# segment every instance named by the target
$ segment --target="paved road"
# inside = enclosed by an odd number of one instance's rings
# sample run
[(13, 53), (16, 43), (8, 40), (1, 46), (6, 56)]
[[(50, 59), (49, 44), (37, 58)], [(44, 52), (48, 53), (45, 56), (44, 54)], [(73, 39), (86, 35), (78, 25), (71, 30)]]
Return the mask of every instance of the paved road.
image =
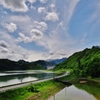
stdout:
[[(49, 80), (53, 80), (53, 78), (48, 78), (50, 79), (46, 79), (35, 81), (31, 82), (33, 81), (30, 82), (18, 84), (10, 86), (0, 87), (0, 92), (2, 92), (8, 90), (17, 88), (25, 86), (30, 85), (30, 83), (34, 83), (33, 84), (45, 81)], [(63, 77), (69, 74), (68, 73), (68, 72), (63, 75), (57, 76), (55, 77), (57, 78)]]

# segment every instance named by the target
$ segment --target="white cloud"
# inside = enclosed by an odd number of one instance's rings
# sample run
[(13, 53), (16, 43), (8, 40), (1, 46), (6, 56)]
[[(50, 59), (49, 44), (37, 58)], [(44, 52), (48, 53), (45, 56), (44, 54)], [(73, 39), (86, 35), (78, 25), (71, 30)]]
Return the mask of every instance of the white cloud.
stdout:
[(9, 52), (7, 48), (0, 47), (0, 53), (5, 54)]
[(53, 50), (49, 51), (49, 55), (47, 55), (48, 59), (53, 59), (51, 58), (55, 59), (59, 58), (66, 57), (68, 51), (61, 49), (59, 50), (55, 50), (51, 51)]
[(30, 35), (28, 36), (24, 35), (26, 34), (20, 33), (19, 32), (19, 36), (16, 40), (15, 38), (15, 42), (19, 43), (20, 42), (28, 43), (33, 42), (33, 41), (37, 43), (41, 41), (38, 41), (43, 37), (43, 33), (39, 30), (37, 29), (33, 29), (30, 31)]
[(1, 32), (0, 30), (0, 41), (1, 39), (0, 44), (0, 58), (6, 58), (7, 60), (7, 58), (11, 60), (18, 60), (23, 59), (27, 59), (27, 57), (28, 55), (29, 57), (28, 52), (30, 52), (24, 49), (20, 46), (17, 45), (15, 41), (15, 38), (12, 37), (8, 34), (4, 32)]
[(11, 22), (9, 24), (5, 23), (4, 27), (10, 32), (12, 33), (13, 32), (17, 29), (17, 25), (15, 23)]
[(24, 39), (24, 42), (27, 43), (32, 42), (32, 39), (31, 38), (26, 36)]
[(30, 17), (26, 15), (25, 16), (19, 15), (15, 15), (13, 16), (9, 16), (4, 20), (8, 21), (9, 18), (10, 21), (19, 22), (17, 23), (22, 22), (20, 23), (29, 22), (30, 21)]
[(24, 43), (28, 43), (33, 41), (32, 40), (30, 37), (26, 36), (22, 33), (19, 33), (19, 36), (21, 37), (18, 37), (17, 42), (20, 42), (24, 41)]
[(54, 22), (58, 20), (59, 20), (58, 14), (55, 12), (48, 12), (45, 18), (45, 20), (49, 21), (53, 21)]
[(48, 27), (46, 23), (44, 22), (42, 22), (34, 21), (35, 27), (36, 28), (42, 31), (43, 31), (47, 30), (47, 26)]
[(38, 9), (38, 13), (41, 13), (46, 12), (46, 11), (45, 7), (39, 7)]
[[(5, 0), (0, 0), (4, 7), (9, 9), (12, 11), (19, 11), (17, 12), (18, 14), (19, 15), (14, 15), (15, 13), (13, 12), (13, 15), (8, 13), (8, 15), (4, 16), (2, 23), (6, 23), (6, 28), (11, 32), (17, 30), (20, 36), (15, 38), (5, 33), (1, 34), (0, 32), (0, 40), (4, 40), (6, 43), (1, 43), (0, 50), (0, 57), (3, 58), (8, 58), (14, 60), (24, 59), (27, 60), (31, 61), (40, 59), (55, 58), (59, 58), (63, 56), (67, 56), (71, 54), (71, 53), (75, 51), (74, 47), (75, 41), (69, 35), (68, 37), (68, 32), (67, 27), (65, 31), (65, 27), (68, 26), (68, 22), (70, 22), (70, 20), (74, 12), (76, 6), (79, 1), (80, 0), (73, 0), (67, 1), (69, 0), (64, 0), (64, 7), (62, 8), (63, 10), (61, 12), (57, 9), (62, 6), (60, 6), (58, 1), (57, 2), (49, 1), (53, 3), (49, 4), (46, 4), (48, 5), (42, 4), (46, 6), (44, 7), (40, 7), (41, 5), (35, 7), (38, 8), (38, 12), (36, 11), (37, 9), (29, 9), (29, 12), (27, 13), (18, 13), (19, 12), (24, 12), (28, 11), (28, 7), (27, 6), (31, 6), (32, 4), (30, 3), (34, 3), (37, 1), (35, 0), (7, 0), (11, 2), (10, 3)], [(24, 44), (26, 46), (23, 48), (21, 47), (19, 42), (23, 42), (20, 44), (33, 42), (30, 44), (28, 44), (29, 46), (33, 46), (34, 48), (34, 42), (35, 42), (37, 46), (43, 47), (44, 50), (47, 50), (47, 52), (38, 52), (39, 50), (36, 52), (35, 52), (33, 47), (33, 51), (28, 50), (27, 46), (27, 44)], [(16, 23), (15, 27), (12, 29), (10, 24), (11, 22)], [(41, 4), (42, 3), (46, 3), (47, 0), (40, 0)], [(48, 20), (49, 21), (57, 22), (58, 23), (49, 24)], [(25, 1), (29, 1), (29, 4), (31, 5), (26, 5), (25, 2)], [(8, 48), (7, 44), (6, 44), (7, 42), (10, 46)], [(16, 2), (19, 4), (15, 5), (15, 3)], [(40, 14), (44, 16), (39, 16)], [(63, 9), (65, 7), (67, 8), (65, 9)], [(43, 22), (45, 21), (47, 21), (47, 22)], [(5, 51), (6, 55), (4, 53)], [(44, 17), (44, 21), (43, 20)], [(13, 24), (12, 26), (14, 26)], [(17, 28), (18, 26), (18, 30)], [(62, 30), (63, 28), (63, 32)], [(37, 49), (36, 47), (35, 49)], [(19, 5), (20, 4), (22, 5)], [(59, 17), (60, 16), (62, 17)]]
[(37, 1), (35, 0), (25, 0), (28, 1), (31, 3), (35, 3)]
[(55, 5), (53, 4), (50, 5), (51, 8), (55, 8)]
[(41, 3), (46, 3), (48, 1), (46, 0), (40, 0)]
[[(28, 16), (8, 16), (10, 17), (6, 17), (4, 22), (6, 23), (10, 23), (12, 21), (17, 24), (18, 28), (19, 30), (20, 28), (20, 32), (24, 33), (24, 35), (30, 38), (30, 30), (35, 29), (42, 31), (40, 32), (44, 32), (48, 29), (48, 25), (44, 22), (42, 21), (38, 22), (40, 21), (35, 21), (31, 18)], [(20, 40), (19, 38), (18, 40)]]
[(42, 38), (43, 34), (42, 32), (36, 29), (32, 29), (30, 33), (32, 37), (33, 40), (35, 41), (41, 38)]
[(45, 58), (41, 55), (43, 55), (43, 52), (32, 52), (34, 51), (30, 52), (27, 60), (30, 61), (32, 61), (35, 60), (33, 61), (42, 60)]
[(33, 18), (32, 20), (29, 16), (25, 15), (27, 16), (18, 15), (10, 16), (12, 15), (5, 17), (3, 21), (5, 21), (2, 23), (8, 23), (12, 22), (17, 24), (18, 30), (21, 30), (19, 31), (25, 34), (28, 35), (30, 31), (34, 26), (34, 23)]
[[(3, 58), (17, 61), (21, 59), (29, 61), (34, 61), (40, 59), (44, 59), (44, 57), (42, 57), (43, 52), (34, 51), (32, 50), (33, 51), (23, 48), (20, 46), (16, 44), (16, 39), (12, 37), (8, 34), (4, 32), (1, 32), (0, 30), (0, 41), (1, 39), (0, 44), (0, 58)], [(20, 37), (23, 38), (21, 37), (25, 38), (25, 34), (24, 36), (23, 33), (20, 33)], [(4, 40), (1, 40), (2, 39)]]
[[(51, 32), (50, 33), (50, 37), (44, 37), (46, 38), (42, 40), (40, 44), (45, 47), (45, 48), (49, 50), (50, 54), (50, 55), (47, 54), (46, 56), (49, 58), (55, 58), (59, 57), (58, 58), (71, 55), (72, 53), (76, 51), (76, 48), (73, 48), (76, 46), (77, 42), (78, 41), (76, 41), (72, 38), (68, 32), (68, 31), (67, 27), (65, 30), (65, 26), (66, 28), (69, 24), (71, 18), (74, 12), (76, 6), (80, 0), (72, 0), (66, 3), (68, 5), (66, 6), (65, 4), (64, 8), (65, 6), (65, 10), (62, 12), (64, 13), (60, 12), (59, 11), (60, 15), (62, 15), (64, 19), (57, 25), (58, 26), (54, 28), (56, 29)], [(45, 18), (45, 20), (50, 21), (48, 20), (55, 21), (59, 20), (59, 17), (54, 17), (55, 13), (54, 15), (51, 11), (49, 14), (48, 12)], [(52, 4), (51, 8), (54, 7)], [(57, 14), (56, 14), (57, 16), (59, 15)], [(51, 19), (55, 18), (54, 19), (54, 20)], [(78, 51), (78, 48), (77, 49)]]
[(10, 9), (12, 11), (20, 12), (24, 12), (28, 11), (28, 8), (26, 4), (25, 5), (25, 0), (2, 0), (2, 2), (0, 2), (0, 4), (1, 4), (6, 8)]
[(68, 25), (69, 22), (74, 12), (76, 6), (79, 2), (81, 0), (70, 0), (67, 4), (66, 6), (65, 4), (65, 10), (64, 8), (65, 14), (65, 19), (64, 20), (67, 25)]
[(4, 48), (8, 48), (9, 47), (8, 43), (3, 40), (0, 41), (0, 46)]

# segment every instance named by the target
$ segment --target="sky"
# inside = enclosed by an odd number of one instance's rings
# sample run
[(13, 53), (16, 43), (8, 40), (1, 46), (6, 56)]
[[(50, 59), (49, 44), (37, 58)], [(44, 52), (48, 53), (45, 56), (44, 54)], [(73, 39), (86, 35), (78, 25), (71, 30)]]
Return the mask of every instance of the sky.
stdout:
[(0, 58), (13, 60), (14, 61), (23, 60), (30, 61), (43, 60), (52, 59), (56, 59), (66, 57), (68, 57), (74, 53), (82, 50), (86, 48), (90, 48), (93, 46), (100, 46), (100, 0), (0, 0)]

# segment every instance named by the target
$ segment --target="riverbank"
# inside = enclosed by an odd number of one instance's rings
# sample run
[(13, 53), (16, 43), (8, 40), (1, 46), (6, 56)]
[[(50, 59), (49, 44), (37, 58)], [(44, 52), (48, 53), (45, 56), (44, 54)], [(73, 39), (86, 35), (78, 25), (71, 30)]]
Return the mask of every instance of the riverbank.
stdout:
[[(43, 82), (32, 84), (32, 83), (27, 86), (22, 87), (10, 90), (4, 91), (6, 92), (1, 92), (0, 95), (0, 100), (46, 100), (56, 93), (58, 92), (65, 87), (65, 85), (61, 83), (53, 81), (54, 80), (48, 80)], [(66, 76), (62, 78), (59, 79), (64, 80), (66, 80), (70, 82), (79, 88), (82, 88), (82, 86), (84, 90), (88, 91), (85, 85), (86, 84), (82, 85), (79, 85), (79, 81), (78, 83), (79, 78), (71, 74), (71, 75)], [(96, 90), (95, 92), (96, 94), (97, 89), (98, 89), (99, 86), (100, 88), (100, 78), (94, 78), (96, 79), (91, 79), (89, 80), (98, 82), (99, 85), (96, 85), (96, 87), (94, 88), (92, 86), (95, 86), (93, 85), (89, 85), (90, 87), (88, 88), (91, 88), (92, 87), (93, 90), (92, 92), (93, 94), (94, 93), (93, 91), (95, 90)], [(98, 91), (98, 95), (99, 93), (100, 95), (100, 91)], [(99, 95), (97, 96), (100, 97)], [(85, 86), (85, 88), (83, 87)], [(97, 100), (99, 100), (98, 98)]]
[[(73, 73), (71, 74), (70, 74), (66, 76), (59, 78), (62, 80), (66, 80), (72, 83), (73, 84), (78, 83), (80, 79), (82, 80), (82, 78), (80, 78), (80, 77), (73, 74)], [(95, 82), (100, 83), (100, 78), (95, 78), (85, 77), (87, 78), (83, 78), (83, 80), (85, 80)]]
[(0, 92), (0, 100), (45, 100), (62, 89), (65, 87), (63, 84), (56, 82), (52, 80), (47, 81), (34, 84), (31, 84), (27, 86), (15, 89), (9, 90), (4, 92)]

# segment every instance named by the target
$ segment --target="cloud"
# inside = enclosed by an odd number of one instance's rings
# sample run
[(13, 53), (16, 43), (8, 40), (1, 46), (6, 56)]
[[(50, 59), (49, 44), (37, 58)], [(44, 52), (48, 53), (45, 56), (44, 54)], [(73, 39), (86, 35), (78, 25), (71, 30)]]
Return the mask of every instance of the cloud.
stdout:
[(25, 35), (23, 33), (19, 33), (19, 35), (21, 38), (25, 38)]
[(3, 40), (1, 40), (0, 43), (0, 49), (1, 53), (7, 53), (8, 52), (9, 44)]
[[(5, 21), (9, 21), (10, 20), (11, 21), (18, 23), (16, 22), (20, 23), (19, 22), (23, 23), (26, 22), (30, 22), (30, 17), (27, 15), (24, 16), (20, 15), (10, 15), (12, 16), (7, 16), (9, 17), (5, 18)], [(9, 19), (9, 20), (8, 20), (8, 19)]]
[[(72, 53), (76, 51), (76, 48), (73, 47), (77, 46), (78, 48), (77, 43), (78, 42), (73, 39), (68, 31), (68, 30), (69, 29), (64, 27), (68, 27), (69, 24), (72, 16), (76, 7), (76, 6), (80, 0), (72, 0), (68, 2), (66, 0), (66, 2), (63, 8), (64, 8), (66, 9), (61, 12), (59, 12), (60, 14), (60, 18), (57, 13), (56, 13), (58, 17), (55, 18), (54, 15), (52, 12), (47, 13), (46, 18), (45, 16), (45, 20), (49, 21), (51, 21), (49, 20), (54, 21), (60, 20), (60, 23), (56, 25), (55, 29), (51, 31), (49, 36), (45, 37), (45, 38), (40, 44), (44, 46), (50, 53), (50, 55), (46, 54), (48, 55), (45, 55), (46, 57), (51, 58), (58, 58), (56, 57), (60, 58), (62, 57), (71, 55)], [(54, 18), (50, 17), (53, 16), (55, 19), (53, 20), (52, 19)], [(52, 4), (51, 8), (54, 7)], [(61, 18), (63, 18), (62, 22), (61, 19)], [(54, 13), (56, 12), (55, 10)], [(58, 20), (54, 20), (56, 19), (57, 19)]]
[(55, 4), (51, 4), (50, 6), (51, 8), (55, 8)]
[(65, 14), (64, 13), (65, 17), (64, 19), (66, 24), (68, 25), (68, 23), (69, 23), (71, 18), (74, 13), (75, 8), (77, 4), (78, 4), (80, 0), (70, 0), (67, 4), (66, 6), (65, 4), (65, 10), (64, 8)]
[[(29, 16), (25, 15), (26, 16), (18, 15), (12, 15), (5, 17), (3, 21), (3, 23), (8, 23), (12, 22), (17, 24), (18, 30), (16, 31), (21, 30), (19, 31), (25, 34), (28, 35), (28, 34), (30, 31), (34, 26), (33, 22), (34, 24), (33, 18), (32, 20)], [(19, 33), (19, 32), (18, 31), (18, 33)]]
[(51, 21), (55, 22), (55, 21), (59, 20), (59, 17), (57, 13), (55, 12), (47, 12), (47, 14), (45, 18), (46, 21)]
[(39, 7), (38, 9), (38, 13), (41, 13), (46, 12), (46, 11), (45, 7)]
[[(49, 53), (44, 53), (42, 56), (46, 59), (56, 59), (64, 57), (67, 57), (67, 51), (65, 50), (57, 50), (53, 51), (55, 50), (51, 51), (53, 50), (49, 51)], [(68, 53), (69, 53), (69, 52), (68, 51)]]
[(9, 24), (5, 23), (4, 27), (10, 32), (12, 33), (17, 29), (17, 25), (15, 23), (11, 22)]
[(41, 55), (43, 55), (43, 52), (41, 52), (31, 51), (29, 54), (28, 59), (26, 60), (30, 61), (43, 60), (45, 58)]
[(24, 41), (24, 43), (28, 43), (33, 41), (32, 40), (30, 37), (26, 36), (22, 33), (19, 33), (19, 36), (21, 37), (18, 37), (17, 42), (20, 42)]
[(28, 1), (31, 3), (35, 3), (37, 1), (35, 0), (25, 0)]
[[(27, 59), (28, 53), (30, 51), (28, 51), (24, 49), (20, 46), (17, 45), (15, 40), (16, 39), (12, 37), (8, 34), (4, 32), (1, 32), (0, 30), (0, 41), (1, 39), (0, 44), (0, 58), (6, 58), (7, 60), (7, 58), (11, 60)], [(2, 39), (4, 40), (1, 40)]]
[(40, 0), (41, 3), (46, 3), (48, 1), (46, 0)]
[[(0, 44), (0, 58), (8, 59), (12, 60), (17, 61), (21, 59), (28, 61), (34, 61), (39, 59), (43, 60), (41, 59), (45, 59), (42, 57), (43, 52), (34, 51), (32, 50), (33, 51), (20, 47), (22, 46), (17, 45), (16, 40), (16, 39), (12, 37), (8, 34), (4, 32), (1, 32), (0, 30), (0, 41), (1, 39)], [(25, 34), (24, 36), (23, 33), (20, 33), (20, 37), (23, 38), (21, 37), (25, 38)], [(4, 40), (1, 40), (2, 39)]]
[(0, 41), (0, 46), (4, 48), (5, 48), (9, 47), (8, 43), (7, 43), (3, 40)]
[[(30, 36), (30, 30), (35, 29), (39, 30), (43, 32), (45, 32), (48, 28), (48, 27), (47, 23), (43, 21), (39, 21), (35, 20), (28, 16), (24, 16), (19, 15), (15, 16), (9, 16), (5, 18), (4, 17), (4, 22), (2, 23), (11, 23), (12, 20), (12, 22), (18, 24), (15, 26), (18, 26), (18, 30), (19, 30), (26, 35)], [(8, 26), (8, 25), (9, 24), (5, 25)]]
[(8, 53), (8, 49), (6, 48), (4, 48), (0, 47), (0, 52), (3, 54)]
[(40, 30), (36, 29), (32, 29), (29, 34), (29, 36), (24, 35), (26, 34), (20, 33), (19, 32), (19, 36), (16, 40), (15, 38), (15, 42), (19, 43), (20, 42), (29, 43), (34, 41), (34, 42), (38, 43), (39, 41), (37, 40), (40, 40), (43, 36), (43, 34)]
[(36, 29), (32, 29), (30, 33), (32, 37), (33, 40), (35, 41), (41, 38), (42, 38), (43, 34), (42, 32)]
[(14, 11), (19, 12), (24, 12), (28, 11), (28, 8), (26, 4), (25, 5), (25, 0), (2, 0), (4, 1), (0, 2), (5, 8), (9, 9), (14, 12)]
[[(5, 26), (5, 28), (10, 32), (14, 32), (16, 29), (16, 36), (14, 33), (14, 36), (9, 36), (12, 34), (4, 33), (6, 32), (2, 33), (0, 31), (0, 40), (4, 40), (0, 45), (0, 57), (3, 58), (8, 58), (13, 60), (17, 60), (22, 59), (31, 61), (40, 59), (59, 58), (70, 55), (72, 53), (75, 51), (75, 43), (74, 38), (73, 40), (68, 32), (68, 29), (66, 28), (70, 22), (72, 16), (74, 12), (76, 6), (79, 1), (80, 0), (69, 0), (71, 1), (66, 0), (62, 1), (52, 0), (47, 2), (47, 0), (8, 0), (10, 2), (7, 2), (7, 0), (1, 0), (0, 4), (2, 4), (5, 8), (10, 9), (6, 12), (9, 13), (3, 17), (3, 21), (0, 23), (6, 23)], [(38, 2), (36, 4), (30, 4), (32, 3), (36, 3), (34, 2), (39, 1), (42, 3), (47, 3), (45, 4), (37, 4)], [(28, 9), (28, 7), (35, 6), (36, 9)], [(61, 4), (65, 6), (60, 6), (61, 5), (59, 2), (61, 2), (63, 3)], [(55, 22), (54, 24), (50, 23), (50, 21)], [(32, 47), (30, 51), (28, 47)], [(12, 12), (8, 12), (10, 11), (9, 10), (14, 11)], [(23, 12), (28, 12), (26, 13), (21, 13)], [(8, 44), (8, 45), (6, 44), (7, 42)], [(45, 52), (43, 52), (44, 49)], [(16, 3), (17, 1), (17, 5)], [(5, 54), (6, 52), (6, 56)]]
[(46, 23), (44, 22), (42, 22), (34, 21), (35, 27), (36, 28), (42, 31), (48, 30), (47, 29), (48, 27)]

